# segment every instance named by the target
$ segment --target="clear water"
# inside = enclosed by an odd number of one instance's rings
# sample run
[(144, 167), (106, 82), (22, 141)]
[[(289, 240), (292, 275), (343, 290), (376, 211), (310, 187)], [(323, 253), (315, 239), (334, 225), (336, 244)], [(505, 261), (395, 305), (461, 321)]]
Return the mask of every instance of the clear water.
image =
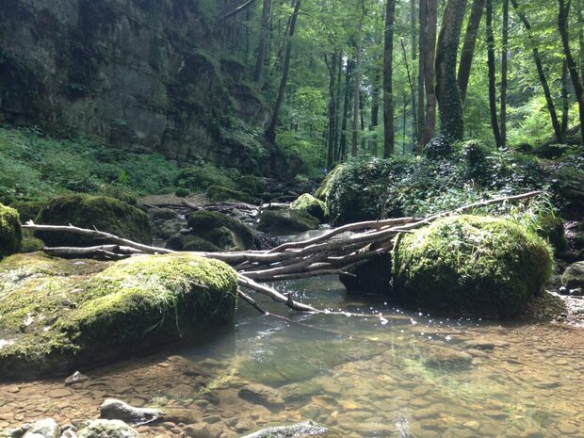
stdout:
[[(159, 405), (183, 413), (178, 418), (164, 424), (139, 426), (142, 436), (188, 436), (191, 424), (207, 423), (210, 438), (240, 436), (269, 425), (312, 420), (335, 427), (351, 438), (388, 437), (584, 437), (584, 337), (582, 331), (543, 324), (508, 324), (470, 319), (450, 319), (397, 309), (381, 301), (373, 303), (347, 297), (341, 284), (333, 277), (277, 285), (282, 289), (295, 291), (296, 298), (322, 308), (374, 315), (369, 317), (294, 314), (269, 302), (261, 302), (269, 309), (293, 319), (295, 323), (261, 315), (242, 303), (234, 326), (197, 345), (85, 372), (90, 380), (66, 388), (62, 379), (0, 385), (0, 429), (15, 426), (23, 422), (48, 417), (71, 421), (97, 417), (99, 404), (107, 397), (116, 397), (138, 406)], [(239, 394), (242, 387), (251, 383), (262, 384), (277, 389), (278, 402), (274, 404), (245, 401)]]

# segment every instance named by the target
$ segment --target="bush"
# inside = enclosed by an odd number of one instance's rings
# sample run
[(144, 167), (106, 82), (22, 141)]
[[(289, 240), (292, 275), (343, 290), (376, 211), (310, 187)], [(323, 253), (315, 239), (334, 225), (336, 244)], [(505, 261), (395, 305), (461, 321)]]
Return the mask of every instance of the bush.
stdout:
[(538, 236), (512, 221), (490, 217), (468, 216), (456, 216), (443, 219), (412, 234), (402, 236), (396, 243), (393, 254), (394, 289), (402, 303), (409, 306), (436, 310), (450, 313), (454, 312), (492, 317), (512, 317), (524, 310), (531, 298), (539, 292), (552, 273), (552, 257), (549, 245)]
[(180, 188), (175, 191), (175, 195), (178, 197), (182, 198), (186, 197), (190, 195), (190, 190), (185, 188)]

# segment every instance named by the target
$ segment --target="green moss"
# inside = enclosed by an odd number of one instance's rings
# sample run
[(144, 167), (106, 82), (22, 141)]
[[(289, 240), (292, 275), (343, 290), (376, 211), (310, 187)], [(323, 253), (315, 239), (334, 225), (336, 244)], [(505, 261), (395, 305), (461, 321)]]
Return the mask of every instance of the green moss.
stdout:
[(336, 166), (333, 170), (329, 172), (323, 181), (318, 189), (315, 194), (316, 198), (317, 198), (323, 201), (326, 201), (330, 191), (331, 185), (332, 180), (339, 174), (343, 171), (344, 165), (341, 164)]
[(227, 250), (246, 250), (255, 248), (254, 241), (254, 237), (251, 229), (239, 221), (217, 212), (203, 211), (199, 211), (191, 214), (188, 220), (188, 224), (192, 234), (208, 241), (217, 247)]
[(25, 224), (27, 222), (31, 220), (35, 221), (38, 214), (47, 204), (49, 200), (38, 200), (34, 201), (16, 201), (11, 203), (10, 207), (18, 211), (20, 218), (21, 223)]
[(199, 166), (186, 168), (179, 173), (175, 180), (175, 184), (177, 187), (197, 191), (203, 191), (214, 185), (224, 186), (231, 189), (235, 189), (236, 185), (231, 177), (226, 170), (222, 169), (210, 164), (206, 164)]
[(237, 185), (238, 189), (252, 196), (257, 197), (263, 193), (267, 191), (267, 186), (264, 180), (258, 177), (251, 175), (246, 175), (237, 179)]
[[(149, 244), (152, 239), (147, 215), (139, 209), (115, 199), (101, 196), (76, 195), (53, 198), (39, 214), (37, 220), (39, 224), (64, 225), (72, 224), (78, 227), (93, 229), (110, 233), (142, 243)], [(66, 233), (44, 232), (38, 232), (34, 235), (44, 241), (47, 246), (66, 246), (99, 244), (101, 242), (93, 238)]]
[(326, 222), (326, 204), (318, 199), (309, 194), (303, 194), (291, 204), (291, 209), (302, 211), (309, 214), (314, 217), (318, 219), (322, 223)]
[(41, 251), (45, 245), (43, 241), (39, 239), (32, 237), (25, 237), (22, 241), (20, 248), (20, 253), (30, 253), (34, 252)]
[(290, 209), (285, 209), (276, 211), (266, 210), (261, 215), (258, 230), (266, 232), (278, 233), (301, 232), (317, 229), (319, 225), (318, 219), (302, 211)]
[(118, 186), (107, 184), (102, 184), (99, 188), (99, 195), (117, 199), (125, 203), (132, 205), (137, 205), (138, 199), (137, 195), (130, 190), (126, 188)]
[(256, 204), (257, 199), (247, 193), (235, 190), (226, 187), (214, 185), (207, 188), (206, 194), (209, 199), (214, 202), (218, 202), (231, 200), (236, 201), (240, 201), (251, 204)]
[(562, 284), (569, 289), (582, 288), (584, 289), (584, 261), (580, 261), (573, 264), (567, 268), (562, 277)]
[(14, 209), (0, 204), (0, 258), (16, 253), (18, 250), (22, 240), (22, 232), (18, 212)]
[(568, 249), (568, 244), (564, 228), (563, 220), (560, 218), (551, 214), (545, 214), (539, 218), (539, 225), (536, 233), (550, 242), (550, 243), (557, 252), (562, 252)]
[(220, 252), (222, 249), (208, 241), (200, 237), (190, 234), (182, 234), (182, 233), (171, 237), (166, 244), (166, 248), (178, 251), (210, 252)]
[(32, 377), (49, 373), (70, 371), (76, 367), (91, 365), (180, 339), (183, 335), (224, 324), (233, 319), (237, 293), (236, 275), (233, 270), (223, 263), (186, 254), (175, 254), (159, 256), (139, 256), (113, 264), (91, 261), (67, 261), (54, 259), (38, 254), (13, 256), (0, 264), (0, 315), (0, 331), (5, 342), (0, 351), (0, 376), (5, 377)]
[(538, 293), (552, 273), (552, 258), (550, 248), (540, 237), (511, 221), (491, 217), (460, 216), (446, 218), (414, 233), (402, 236), (396, 243), (393, 255), (394, 288), (399, 298), (405, 305), (449, 312), (499, 317), (510, 317), (522, 312), (533, 295)]

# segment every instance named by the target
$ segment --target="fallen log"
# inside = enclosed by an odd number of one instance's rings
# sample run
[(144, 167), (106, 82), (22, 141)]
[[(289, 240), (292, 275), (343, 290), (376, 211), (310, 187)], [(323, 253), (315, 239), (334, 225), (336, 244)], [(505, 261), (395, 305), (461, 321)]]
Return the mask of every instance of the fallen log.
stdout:
[[(520, 201), (533, 198), (541, 194), (540, 190), (520, 195), (497, 198), (466, 205), (454, 210), (440, 213), (424, 218), (400, 218), (356, 223), (333, 229), (320, 236), (299, 242), (287, 243), (266, 251), (224, 252), (192, 252), (198, 256), (220, 260), (234, 267), (238, 274), (238, 282), (240, 287), (263, 295), (296, 311), (311, 312), (320, 312), (316, 308), (293, 300), (290, 295), (284, 295), (275, 289), (259, 283), (267, 281), (279, 281), (344, 273), (350, 268), (386, 254), (393, 249), (394, 239), (398, 236), (429, 224), (448, 215), (463, 213), (495, 204)], [(138, 254), (152, 254), (173, 253), (174, 251), (138, 243), (107, 233), (96, 230), (83, 229), (73, 226), (37, 225), (30, 221), (22, 228), (33, 231), (49, 231), (74, 233), (103, 239), (114, 244), (88, 248), (43, 248), (49, 254), (60, 256), (82, 256), (101, 257), (113, 260), (132, 256)], [(242, 292), (239, 297), (253, 306), (252, 298)]]

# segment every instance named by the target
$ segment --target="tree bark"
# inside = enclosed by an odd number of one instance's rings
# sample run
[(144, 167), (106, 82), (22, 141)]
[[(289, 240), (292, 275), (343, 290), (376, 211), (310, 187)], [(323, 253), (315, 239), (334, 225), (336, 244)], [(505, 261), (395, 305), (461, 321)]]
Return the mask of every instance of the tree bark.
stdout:
[(441, 125), (441, 136), (444, 141), (451, 142), (462, 140), (464, 135), (464, 127), (462, 107), (462, 103), (456, 77), (457, 58), (461, 29), (466, 7), (466, 0), (447, 0), (437, 44), (436, 53), (436, 96), (438, 101)]
[(253, 77), (255, 82), (259, 83), (262, 81), (266, 59), (268, 45), (270, 20), (272, 0), (264, 0), (261, 21), (260, 37), (259, 39), (257, 57)]
[(571, 0), (566, 3), (565, 0), (558, 0), (560, 10), (558, 16), (558, 25), (561, 37), (565, 58), (573, 85), (579, 108), (579, 116), (581, 132), (581, 141), (584, 146), (584, 86), (581, 81), (578, 66), (572, 55), (569, 42), (568, 21)]
[(501, 81), (501, 89), (500, 128), (501, 146), (506, 148), (507, 142), (507, 101), (508, 79), (508, 55), (509, 33), (509, 0), (503, 0), (503, 18), (502, 41)]
[[(359, 135), (360, 99), (361, 80), (362, 74), (361, 75), (362, 48), (362, 28), (364, 15), (364, 11), (362, 11), (358, 27), (356, 54), (355, 77), (354, 89), (353, 114), (352, 140), (351, 155), (353, 158), (357, 158), (359, 147)], [(362, 0), (362, 6), (364, 9), (364, 4)]]
[(384, 158), (388, 158), (393, 155), (395, 138), (394, 125), (393, 76), (393, 42), (395, 15), (395, 0), (387, 0), (386, 9), (385, 25), (384, 48), (384, 72), (383, 87), (384, 109)]
[(567, 138), (568, 131), (569, 127), (569, 111), (570, 107), (569, 90), (569, 82), (570, 80), (568, 67), (566, 61), (563, 62), (562, 77), (561, 81), (562, 83), (561, 97), (562, 101), (562, 111), (561, 124), (562, 134), (563, 138)]
[(517, 0), (511, 0), (511, 3), (518, 16), (526, 29), (531, 46), (540, 82), (543, 88), (549, 114), (551, 119), (557, 142), (559, 143), (563, 143), (563, 139), (560, 122), (559, 122), (555, 106), (544, 70), (540, 53), (531, 33), (532, 29), (531, 25), (526, 16), (520, 9)]
[(350, 84), (351, 76), (354, 62), (350, 59), (347, 63), (345, 75), (345, 86), (344, 101), (342, 122), (341, 127), (341, 131), (339, 151), (339, 157), (337, 161), (344, 162), (347, 156), (347, 137), (348, 119), (350, 100), (351, 87)]
[(497, 148), (502, 146), (497, 115), (496, 90), (496, 77), (495, 54), (495, 46), (493, 27), (493, 9), (492, 0), (486, 0), (486, 27), (488, 50), (488, 67), (489, 89), (489, 103), (491, 124)]
[(425, 93), (424, 86), (426, 65), (425, 64), (426, 37), (427, 31), (427, 0), (420, 0), (419, 9), (419, 43), (418, 86), (418, 123), (416, 149), (415, 151), (417, 155), (421, 154), (424, 144), (424, 139), (426, 127), (425, 100)]
[(437, 31), (438, 11), (438, 4), (437, 0), (427, 0), (427, 31), (426, 36), (425, 67), (426, 114), (426, 130), (423, 144), (427, 144), (435, 135), (436, 119), (436, 110), (437, 102), (435, 90), (435, 77), (436, 79), (435, 64)]
[(459, 65), (458, 76), (458, 85), (460, 90), (461, 99), (464, 105), (466, 97), (469, 80), (471, 71), (475, 48), (483, 12), (485, 8), (485, 0), (474, 0), (471, 7), (471, 11), (466, 31), (464, 43), (461, 53), (461, 57)]
[(337, 66), (338, 60), (336, 50), (331, 56), (330, 65), (325, 54), (325, 59), (329, 72), (329, 98), (328, 123), (328, 134), (327, 157), (326, 165), (327, 169), (331, 169), (334, 162), (335, 143), (336, 121), (337, 112), (336, 105), (336, 86)]
[(372, 134), (371, 142), (372, 144), (371, 148), (375, 157), (378, 155), (377, 135), (376, 131), (379, 124), (380, 96), (380, 83), (381, 79), (379, 71), (376, 71), (374, 78), (374, 82), (372, 86), (372, 95), (371, 118), (371, 126), (370, 130)]
[(288, 38), (284, 60), (282, 77), (276, 102), (270, 123), (265, 134), (267, 139), (272, 142), (275, 142), (276, 138), (276, 129), (278, 122), (279, 116), (284, 99), (289, 74), (290, 60), (291, 56), (293, 39), (295, 32), (298, 17), (301, 6), (301, 0), (296, 0), (293, 14), (291, 17)]
[[(414, 74), (415, 62), (417, 58), (417, 43), (416, 20), (416, 5), (415, 0), (410, 0), (410, 22), (411, 44), (412, 75)], [(417, 84), (412, 82), (411, 106), (412, 110), (412, 145), (416, 145), (418, 136), (417, 107), (417, 93), (420, 90), (416, 90)]]

